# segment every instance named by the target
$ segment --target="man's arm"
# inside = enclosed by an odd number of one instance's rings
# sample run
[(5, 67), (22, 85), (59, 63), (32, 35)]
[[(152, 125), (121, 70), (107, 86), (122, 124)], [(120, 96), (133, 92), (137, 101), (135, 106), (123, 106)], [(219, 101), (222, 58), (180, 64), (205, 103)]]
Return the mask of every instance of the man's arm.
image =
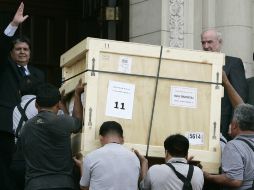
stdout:
[(89, 155), (85, 155), (87, 156), (85, 158), (81, 158), (78, 154), (77, 156), (73, 158), (76, 164), (80, 169), (81, 178), (80, 181), (80, 189), (83, 190), (89, 190), (90, 183), (92, 172), (90, 160)]
[(22, 1), (16, 12), (13, 18), (13, 19), (7, 27), (4, 32), (5, 34), (6, 35), (11, 37), (12, 36), (13, 36), (17, 29), (19, 25), (25, 21), (28, 17), (28, 15), (23, 16), (24, 10), (24, 4)]
[(204, 173), (204, 178), (207, 180), (223, 186), (233, 187), (236, 188), (241, 186), (243, 182), (244, 170), (245, 170), (244, 165), (243, 159), (240, 153), (239, 154), (239, 149), (236, 148), (235, 143), (234, 145), (235, 140), (230, 140), (226, 145), (223, 151), (222, 156), (221, 162), (222, 168), (223, 173), (219, 175), (212, 175), (205, 172)]
[(59, 105), (61, 110), (66, 114), (69, 114), (69, 112), (66, 106), (66, 102), (65, 91), (64, 89), (61, 93), (61, 100)]
[(218, 184), (224, 186), (232, 187), (237, 188), (241, 186), (242, 184), (242, 180), (237, 180), (228, 178), (225, 174), (215, 175), (210, 174), (206, 172), (204, 172), (204, 176), (205, 180)]
[(23, 1), (19, 6), (19, 7), (16, 12), (12, 20), (4, 31), (5, 32), (1, 32), (0, 39), (0, 64), (4, 63), (6, 58), (8, 57), (11, 46), (11, 38), (15, 33), (19, 25), (20, 24), (24, 22), (28, 17), (28, 15), (23, 16), (24, 8), (24, 6)]
[(234, 108), (238, 105), (244, 103), (242, 99), (233, 87), (227, 77), (225, 72), (223, 70), (222, 77), (222, 83), (224, 87), (228, 94), (230, 100), (233, 107)]
[(28, 15), (23, 16), (25, 15), (23, 15), (24, 9), (24, 4), (22, 1), (19, 7), (16, 12), (16, 14), (15, 14), (13, 19), (11, 23), (12, 26), (17, 26), (25, 21), (28, 17)]
[(145, 177), (147, 173), (148, 169), (148, 160), (136, 150), (134, 150), (134, 152), (137, 156), (140, 161), (141, 168), (140, 175), (140, 181), (142, 181)]
[(81, 100), (81, 95), (83, 91), (84, 93), (84, 84), (82, 84), (82, 80), (80, 79), (78, 84), (75, 89), (74, 100), (74, 105), (73, 109), (72, 116), (77, 118), (81, 120), (82, 122), (83, 116), (83, 108)]
[[(73, 159), (77, 167), (79, 168), (80, 172), (80, 176), (84, 175), (83, 174), (83, 164), (82, 157), (78, 156), (74, 157), (73, 158)], [(89, 187), (85, 187), (80, 185), (80, 189), (83, 190), (89, 190)]]
[(75, 164), (78, 168), (80, 172), (80, 176), (84, 175), (83, 174), (83, 166), (82, 168), (83, 164), (83, 156), (82, 156), (78, 154), (79, 155), (74, 156), (73, 159), (75, 163)]
[[(76, 156), (74, 157), (73, 158), (73, 159), (76, 165), (79, 169), (80, 173), (80, 176), (84, 175), (83, 174), (83, 164), (82, 157)], [(84, 187), (80, 185), (80, 189), (83, 190), (89, 190), (89, 187)]]

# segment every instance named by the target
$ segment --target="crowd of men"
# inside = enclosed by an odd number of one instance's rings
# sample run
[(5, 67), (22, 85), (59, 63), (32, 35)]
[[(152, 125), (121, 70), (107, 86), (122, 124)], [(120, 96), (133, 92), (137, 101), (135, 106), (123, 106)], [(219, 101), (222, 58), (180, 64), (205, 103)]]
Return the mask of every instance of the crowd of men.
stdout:
[[(220, 185), (222, 189), (235, 189), (239, 190), (254, 189), (254, 106), (247, 104), (248, 88), (243, 64), (240, 58), (226, 56), (223, 74), (223, 83), (225, 94), (222, 100), (221, 133), (226, 139), (223, 147), (221, 169), (221, 173), (216, 175), (210, 174), (198, 167), (190, 164), (188, 159), (189, 141), (185, 136), (178, 134), (168, 136), (164, 141), (165, 157), (165, 164), (155, 165), (148, 168), (148, 160), (136, 150), (129, 150), (123, 146), (124, 142), (124, 134), (122, 126), (114, 121), (106, 121), (101, 125), (99, 132), (101, 147), (85, 156), (83, 160), (72, 156), (70, 138), (71, 134), (79, 132), (82, 126), (83, 112), (81, 98), (84, 88), (81, 80), (77, 85), (74, 94), (74, 104), (72, 116), (69, 116), (61, 95), (58, 89), (52, 85), (45, 82), (45, 78), (43, 72), (31, 66), (30, 61), (31, 46), (29, 40), (23, 36), (13, 37), (19, 25), (27, 19), (28, 15), (23, 15), (25, 4), (21, 3), (12, 21), (1, 35), (0, 48), (0, 117), (1, 121), (0, 130), (0, 188), (6, 190), (72, 190), (76, 189), (109, 190), (134, 190), (138, 189), (165, 190), (177, 190), (186, 189), (201, 190), (204, 186), (204, 182), (208, 181)], [(221, 34), (214, 29), (208, 29), (201, 34), (201, 42), (204, 51), (220, 52), (222, 43)], [(74, 164), (80, 169), (80, 179), (78, 187), (73, 173)]]

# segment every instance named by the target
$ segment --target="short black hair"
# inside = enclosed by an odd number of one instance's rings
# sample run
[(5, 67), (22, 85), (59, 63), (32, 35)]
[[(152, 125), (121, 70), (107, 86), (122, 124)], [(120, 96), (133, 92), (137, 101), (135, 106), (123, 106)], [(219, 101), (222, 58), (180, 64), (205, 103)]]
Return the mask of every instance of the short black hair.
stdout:
[(10, 47), (10, 51), (13, 50), (14, 46), (18, 43), (22, 43), (22, 42), (27, 44), (29, 46), (30, 52), (31, 50), (31, 43), (28, 37), (22, 35), (22, 36), (17, 35), (19, 36), (14, 36), (12, 39)]
[(36, 78), (30, 75), (29, 75), (22, 77), (22, 78), (19, 82), (20, 92), (21, 96), (28, 95), (37, 95), (37, 90), (38, 86), (42, 84), (42, 82), (41, 82)]
[(54, 86), (48, 83), (44, 83), (39, 86), (37, 92), (36, 102), (40, 107), (44, 107), (48, 108), (53, 106), (57, 104), (60, 100), (61, 99), (61, 95), (58, 89)]
[(109, 134), (115, 134), (121, 136), (119, 137), (123, 137), (123, 131), (122, 126), (118, 123), (114, 121), (108, 121), (104, 122), (101, 126), (99, 131), (99, 135), (103, 136), (103, 137)]
[(188, 155), (189, 143), (188, 139), (184, 136), (180, 134), (177, 134), (173, 135), (168, 136), (164, 142), (164, 146), (165, 150), (169, 152), (171, 156), (176, 157), (186, 157)]

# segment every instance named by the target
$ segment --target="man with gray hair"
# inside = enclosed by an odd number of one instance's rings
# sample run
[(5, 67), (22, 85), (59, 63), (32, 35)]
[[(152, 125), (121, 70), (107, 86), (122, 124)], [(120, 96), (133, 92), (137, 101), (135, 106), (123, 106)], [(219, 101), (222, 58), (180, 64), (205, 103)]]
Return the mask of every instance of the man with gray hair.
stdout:
[[(240, 95), (244, 102), (246, 102), (248, 97), (248, 88), (247, 81), (245, 76), (245, 72), (243, 63), (241, 59), (236, 57), (226, 56), (225, 57), (225, 64), (223, 68), (230, 82), (239, 95)], [(203, 50), (205, 51), (220, 52), (221, 50), (222, 42), (223, 42), (221, 33), (219, 32), (215, 29), (209, 29), (201, 33), (201, 41)], [(222, 98), (221, 107), (221, 132), (229, 141), (230, 137), (228, 135), (228, 129), (232, 118), (233, 108), (227, 93), (227, 91), (224, 91), (224, 97)]]
[(233, 117), (231, 124), (231, 134), (234, 139), (228, 142), (225, 147), (222, 156), (222, 174), (218, 175), (212, 175), (204, 172), (204, 176), (206, 180), (222, 185), (224, 189), (245, 190), (254, 190), (254, 106), (247, 104), (241, 104), (236, 107), (234, 112)]

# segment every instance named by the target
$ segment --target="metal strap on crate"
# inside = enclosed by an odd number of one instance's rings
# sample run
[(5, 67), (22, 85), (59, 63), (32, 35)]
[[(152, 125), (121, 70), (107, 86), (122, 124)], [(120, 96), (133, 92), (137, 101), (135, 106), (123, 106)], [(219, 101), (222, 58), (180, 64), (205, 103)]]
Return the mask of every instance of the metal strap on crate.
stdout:
[(161, 46), (160, 55), (158, 67), (157, 71), (156, 80), (155, 88), (154, 93), (152, 108), (152, 111), (150, 121), (148, 135), (147, 142), (146, 157), (148, 157), (148, 153), (150, 144), (150, 140), (151, 136), (152, 127), (154, 112), (155, 104), (157, 95), (158, 83), (160, 70), (162, 55), (163, 46)]
[[(114, 72), (110, 71), (95, 70), (91, 69), (87, 69), (69, 78), (62, 81), (62, 84), (76, 77), (77, 77), (82, 74), (87, 72), (102, 73), (107, 74), (124, 75), (136, 77), (153, 78), (157, 78), (156, 76), (150, 75), (133, 74), (129, 73)], [(162, 77), (158, 77), (158, 79), (167, 80), (181, 81), (188, 82), (193, 82), (207, 84), (213, 84), (219, 86), (217, 85), (222, 85), (222, 83), (216, 82), (205, 81), (193, 80), (184, 79), (178, 78)]]

